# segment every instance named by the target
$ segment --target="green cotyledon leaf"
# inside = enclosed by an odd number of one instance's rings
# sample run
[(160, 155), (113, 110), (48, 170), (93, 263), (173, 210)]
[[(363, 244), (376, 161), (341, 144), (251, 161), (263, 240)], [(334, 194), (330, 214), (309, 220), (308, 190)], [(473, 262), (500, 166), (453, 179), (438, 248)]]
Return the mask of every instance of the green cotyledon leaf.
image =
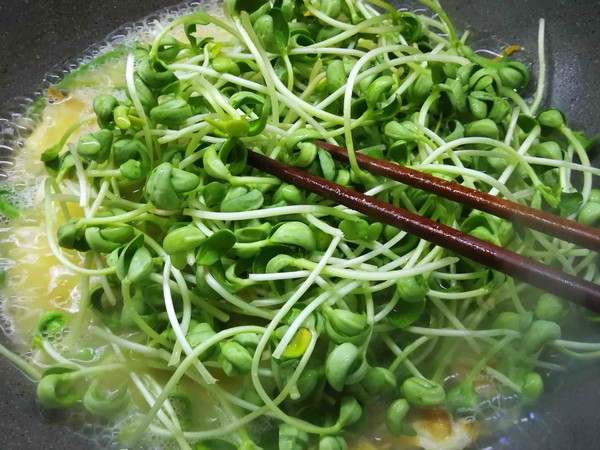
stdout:
[(236, 241), (235, 234), (230, 230), (224, 229), (216, 232), (199, 244), (196, 256), (196, 265), (212, 265), (222, 257), (235, 245)]
[(15, 207), (6, 197), (12, 193), (6, 190), (0, 190), (0, 214), (3, 215), (10, 220), (16, 220), (20, 218), (22, 214), (19, 208)]
[(158, 208), (166, 210), (170, 210), (179, 209), (183, 204), (185, 195), (197, 188), (200, 182), (200, 178), (193, 173), (173, 167), (171, 163), (166, 162), (157, 166), (150, 175), (145, 187), (145, 192), (149, 200)]
[(153, 268), (152, 257), (149, 251), (144, 245), (144, 240), (143, 235), (139, 235), (120, 251), (116, 266), (116, 272), (119, 279), (131, 283), (133, 283), (144, 280), (152, 273)]
[(274, 8), (267, 13), (261, 16), (253, 23), (256, 34), (266, 51), (282, 55), (286, 53), (288, 47), (290, 35), (289, 25), (280, 9)]

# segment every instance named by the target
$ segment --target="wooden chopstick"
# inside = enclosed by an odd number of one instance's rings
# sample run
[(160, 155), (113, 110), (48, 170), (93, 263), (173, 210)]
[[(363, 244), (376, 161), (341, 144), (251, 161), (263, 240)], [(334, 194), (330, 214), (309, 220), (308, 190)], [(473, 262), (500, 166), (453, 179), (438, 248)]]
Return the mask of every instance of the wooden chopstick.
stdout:
[[(600, 252), (600, 229), (593, 228), (565, 218), (529, 207), (479, 191), (469, 188), (460, 184), (442, 179), (419, 171), (382, 160), (376, 159), (360, 153), (355, 153), (358, 164), (369, 171), (457, 202), (508, 220), (516, 224), (528, 227), (598, 252)], [(349, 160), (346, 149), (318, 140), (315, 144), (327, 151), (336, 159), (345, 162)]]
[(380, 221), (398, 228), (514, 278), (556, 295), (600, 314), (600, 286), (529, 258), (523, 256), (470, 235), (358, 192), (267, 157), (253, 151), (248, 151), (248, 163), (258, 169), (271, 174), (284, 181), (327, 198)]

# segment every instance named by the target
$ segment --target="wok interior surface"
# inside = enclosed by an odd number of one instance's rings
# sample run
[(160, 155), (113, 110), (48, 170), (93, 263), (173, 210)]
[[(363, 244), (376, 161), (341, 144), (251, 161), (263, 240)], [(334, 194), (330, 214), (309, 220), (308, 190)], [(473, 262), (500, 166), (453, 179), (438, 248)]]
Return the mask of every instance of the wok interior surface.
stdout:
[[(460, 31), (468, 29), (472, 32), (471, 43), (482, 43), (478, 47), (497, 49), (512, 44), (520, 44), (524, 49), (520, 57), (533, 63), (532, 74), (536, 74), (538, 18), (546, 18), (546, 50), (549, 77), (544, 105), (557, 107), (564, 111), (573, 127), (585, 131), (588, 136), (600, 133), (600, 56), (596, 52), (600, 44), (600, 16), (597, 0), (508, 0), (500, 2), (493, 0), (442, 0), (443, 6)], [(163, 0), (105, 0), (101, 2), (72, 2), (65, 0), (31, 0), (27, 2), (0, 1), (0, 33), (3, 43), (0, 47), (0, 117), (10, 118), (10, 113), (19, 109), (19, 97), (32, 95), (52, 68), (74, 58), (125, 23), (136, 21), (173, 3)], [(597, 422), (600, 417), (600, 368), (597, 362), (584, 365), (549, 389), (541, 404), (535, 406), (533, 413), (508, 431), (491, 436), (477, 443), (475, 448), (510, 449), (596, 449), (600, 438)], [(52, 417), (44, 417), (36, 403), (34, 385), (4, 360), (0, 360), (0, 377), (2, 384), (0, 395), (0, 448), (5, 450), (28, 449), (93, 449), (95, 445), (83, 437), (66, 430)], [(579, 333), (600, 336), (600, 329), (591, 327)], [(596, 164), (600, 164), (599, 149), (597, 144), (593, 156)], [(391, 2), (398, 6), (411, 6), (405, 2)]]

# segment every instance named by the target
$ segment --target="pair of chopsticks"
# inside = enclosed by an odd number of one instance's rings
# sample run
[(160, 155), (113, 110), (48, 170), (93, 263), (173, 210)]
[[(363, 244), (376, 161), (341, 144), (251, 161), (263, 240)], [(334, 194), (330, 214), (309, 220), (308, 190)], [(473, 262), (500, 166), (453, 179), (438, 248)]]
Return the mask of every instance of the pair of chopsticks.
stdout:
[[(258, 169), (271, 174), (284, 181), (306, 190), (320, 195), (384, 223), (388, 224), (498, 271), (600, 314), (600, 286), (580, 278), (442, 224), (400, 208), (272, 159), (253, 151), (248, 152), (248, 163)], [(588, 248), (600, 252), (600, 230), (551, 214), (537, 210), (466, 187), (459, 184), (392, 163), (356, 153), (357, 161), (360, 167), (369, 171), (449, 199), (559, 238)], [(317, 140), (316, 145), (327, 151), (337, 160), (348, 163), (348, 155), (345, 149)]]

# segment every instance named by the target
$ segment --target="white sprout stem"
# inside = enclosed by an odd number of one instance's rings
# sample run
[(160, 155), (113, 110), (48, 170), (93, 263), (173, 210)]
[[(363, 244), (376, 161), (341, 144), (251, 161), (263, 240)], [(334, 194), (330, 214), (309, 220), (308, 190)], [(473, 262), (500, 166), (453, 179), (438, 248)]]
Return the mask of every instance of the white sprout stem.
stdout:
[[(167, 429), (169, 433), (169, 437), (174, 437), (182, 450), (190, 450), (192, 449), (183, 435), (181, 428), (177, 428), (162, 410), (157, 412), (157, 417)], [(140, 393), (149, 406), (153, 405), (156, 397), (150, 393), (139, 376), (135, 373), (130, 373), (129, 376)]]
[[(433, 304), (447, 319), (457, 330), (467, 333), (470, 331), (465, 326), (450, 310), (446, 305), (434, 296), (428, 298)], [(467, 342), (476, 353), (481, 353), (481, 348), (474, 339), (473, 337), (466, 333), (465, 338)]]
[[(337, 268), (333, 266), (324, 266), (323, 273), (330, 276), (365, 281), (383, 281), (392, 279), (396, 280), (414, 276), (442, 268), (458, 261), (459, 259), (455, 257), (446, 257), (430, 263), (416, 266), (411, 268), (385, 272), (374, 272)], [(300, 259), (296, 259), (293, 264), (303, 268), (310, 269), (317, 268), (320, 264), (316, 264), (311, 261)]]
[[(389, 368), (390, 371), (395, 372), (398, 367), (401, 363), (406, 363), (407, 358), (422, 345), (428, 342), (431, 338), (426, 336), (422, 336), (410, 344), (406, 347), (400, 353), (396, 354), (396, 359), (392, 363)], [(390, 338), (386, 334), (386, 338)]]
[(135, 219), (147, 212), (149, 212), (156, 209), (150, 204), (147, 204), (137, 209), (126, 213), (125, 213), (107, 217), (92, 217), (81, 219), (80, 223), (87, 226), (106, 225), (113, 225), (119, 223), (125, 223)]
[[(540, 132), (540, 128), (536, 127), (529, 135), (522, 144), (516, 152), (521, 156), (526, 154), (537, 139)], [(511, 164), (505, 169), (498, 179), (498, 181), (501, 185), (505, 185), (507, 181), (517, 167), (517, 164)], [(534, 185), (538, 185), (540, 182), (536, 174), (531, 178)], [(493, 187), (489, 192), (490, 195), (496, 195), (499, 191), (497, 187)], [(535, 173), (530, 170), (527, 172), (530, 176)], [(526, 165), (527, 168), (531, 169), (529, 165)]]
[(579, 342), (560, 339), (552, 341), (551, 345), (558, 347), (566, 348), (570, 349), (590, 351), (596, 351), (600, 350), (600, 343)]
[[(568, 140), (583, 165), (590, 166), (591, 162), (585, 149), (571, 130), (565, 124), (559, 129)], [(588, 200), (592, 187), (592, 181), (591, 174), (588, 170), (583, 173), (583, 185), (581, 190), (584, 204)]]
[(252, 281), (274, 281), (295, 279), (302, 278), (306, 278), (310, 273), (310, 271), (304, 270), (299, 270), (301, 271), (296, 271), (276, 273), (267, 273), (263, 274), (255, 273), (250, 273), (247, 278)]
[(184, 209), (183, 214), (195, 218), (207, 220), (230, 221), (239, 221), (255, 219), (260, 219), (285, 215), (302, 214), (325, 215), (333, 215), (345, 219), (350, 219), (354, 218), (356, 214), (347, 213), (331, 207), (316, 205), (293, 205), (291, 206), (285, 206), (266, 209), (242, 212), (218, 212), (189, 209)]
[[(188, 355), (192, 352), (192, 348), (186, 338), (182, 327), (177, 318), (177, 315), (174, 306), (170, 287), (168, 282), (170, 278), (171, 268), (172, 268), (169, 255), (165, 255), (164, 257), (163, 282), (163, 292), (165, 309), (170, 323), (178, 343), (186, 354)], [(207, 384), (213, 384), (217, 381), (208, 371), (201, 361), (196, 361), (194, 365)]]
[[(192, 308), (191, 299), (191, 295), (190, 291), (187, 286), (186, 282), (180, 270), (176, 269), (175, 267), (171, 266), (171, 271), (174, 278), (179, 288), (179, 291), (182, 297), (183, 307), (183, 312), (181, 324), (182, 333), (186, 334), (189, 328), (191, 322)], [(169, 285), (170, 288), (170, 282)]]
[[(600, 168), (595, 167), (591, 166), (587, 166), (584, 164), (576, 163), (568, 161), (537, 157), (532, 156), (524, 155), (524, 159), (527, 163), (532, 164), (540, 165), (549, 167), (562, 168), (589, 174), (597, 176), (600, 176)], [(561, 184), (566, 185), (566, 182)]]
[(90, 208), (89, 209), (87, 217), (91, 217), (95, 216), (98, 210), (101, 206), (103, 202), (110, 187), (110, 182), (107, 180), (103, 180), (99, 191)]
[[(356, 83), (359, 72), (362, 67), (378, 55), (387, 52), (413, 51), (411, 47), (407, 47), (403, 45), (393, 45), (388, 47), (378, 48), (372, 50), (360, 58), (353, 67), (348, 77), (344, 93), (343, 112), (346, 146), (351, 167), (356, 173), (360, 173), (354, 152), (354, 145), (352, 135), (352, 130), (351, 105), (353, 89)], [(406, 64), (412, 62), (439, 61), (443, 60), (448, 61), (448, 56), (444, 55), (435, 55), (413, 54), (415, 55), (404, 56), (390, 61), (390, 65), (397, 65)], [(451, 59), (460, 64), (468, 64), (468, 59), (457, 57)]]
[(87, 211), (87, 209), (89, 206), (90, 192), (91, 188), (87, 181), (87, 176), (80, 157), (73, 145), (69, 145), (68, 148), (74, 163), (77, 176), (79, 183), (79, 206), (83, 208)]
[[(423, 378), (423, 376), (416, 366), (408, 359), (408, 355), (409, 355), (412, 349), (406, 352), (401, 349), (387, 334), (383, 334), (382, 339), (399, 361), (403, 363), (411, 374), (416, 377)], [(411, 344), (413, 344), (423, 338), (422, 337)], [(429, 339), (427, 337), (423, 337), (426, 339)]]
[(522, 388), (508, 377), (497, 370), (487, 365), (484, 370), (488, 374), (501, 383), (511, 389), (515, 392), (519, 394), (522, 392)]
[(377, 245), (375, 249), (362, 255), (348, 260), (344, 259), (334, 263), (334, 267), (338, 268), (349, 267), (353, 267), (363, 263), (372, 259), (389, 250), (399, 243), (402, 239), (406, 237), (407, 233), (402, 231), (397, 234), (397, 235), (390, 239), (384, 244)]
[[(463, 300), (469, 298), (477, 297), (489, 294), (490, 290), (487, 288), (480, 288), (469, 291), (465, 291), (458, 293), (454, 293), (442, 291), (430, 290), (427, 295), (434, 297), (438, 299), (449, 300)], [(470, 277), (462, 277), (460, 278), (453, 278), (456, 279), (467, 279)], [(475, 276), (470, 278), (476, 278)]]
[[(226, 322), (229, 320), (230, 316), (216, 307), (205, 299), (188, 290), (187, 293), (189, 296), (191, 301), (204, 311), (213, 316), (218, 320), (222, 322)], [(168, 281), (171, 290), (182, 294), (179, 284), (171, 280)], [(196, 284), (195, 276), (190, 274), (182, 274), (185, 281), (192, 284)], [(155, 273), (149, 277), (155, 282), (162, 285), (163, 281), (162, 275)]]
[(143, 125), (143, 130), (146, 146), (149, 152), (152, 152), (153, 148), (152, 143), (152, 139), (149, 126), (148, 118), (142, 105), (134, 83), (135, 58), (133, 54), (129, 54), (127, 58), (126, 69), (126, 83), (129, 94), (138, 115)]
[(521, 334), (513, 330), (503, 329), (477, 330), (466, 330), (444, 329), (427, 328), (412, 326), (404, 328), (407, 332), (429, 336), (461, 337), (467, 337), (482, 338), (498, 336), (514, 336), (519, 337)]
[(491, 186), (494, 191), (498, 191), (500, 193), (506, 198), (511, 199), (512, 195), (511, 191), (503, 184), (493, 177), (473, 169), (463, 168), (438, 164), (421, 164), (417, 167), (422, 170), (427, 171), (459, 175), (475, 180), (481, 181)]
[[(181, 426), (176, 412), (170, 400), (167, 400), (164, 405), (163, 409), (166, 414), (176, 430), (181, 431)], [(161, 387), (157, 381), (151, 376), (147, 374), (143, 374), (143, 380), (148, 388), (148, 392), (155, 398), (161, 390)]]
[(47, 339), (42, 339), (42, 347), (48, 356), (53, 359), (56, 363), (64, 365), (70, 367), (75, 367), (81, 369), (84, 367), (78, 364), (73, 361), (62, 356)]
[(538, 41), (538, 61), (539, 67), (536, 91), (530, 110), (530, 115), (535, 115), (542, 101), (545, 87), (546, 68), (545, 53), (545, 47), (544, 43), (545, 35), (545, 21), (542, 17), (539, 22)]
[(224, 299), (245, 313), (245, 314), (266, 319), (271, 319), (274, 314), (272, 311), (265, 310), (251, 306), (244, 300), (227, 291), (212, 275), (208, 269), (208, 267), (205, 267), (204, 275), (206, 283)]
[(321, 273), (341, 240), (341, 236), (335, 236), (329, 245), (319, 264), (316, 265), (309, 276), (298, 288), (289, 300), (284, 304), (271, 321), (267, 327), (258, 344), (253, 358), (251, 371), (253, 384), (258, 394), (265, 402), (269, 402), (270, 399), (261, 382), (258, 376), (258, 371), (261, 357), (273, 332), (281, 321), (289, 312), (315, 281), (315, 280)]
[(308, 46), (306, 47), (300, 47), (294, 48), (289, 51), (289, 56), (302, 55), (313, 55), (324, 54), (340, 56), (345, 56), (360, 57), (365, 54), (365, 51), (355, 49), (335, 48), (320, 46), (321, 47)]
[[(298, 105), (298, 110), (302, 113), (302, 117), (317, 131), (324, 133), (325, 129), (314, 118), (319, 118), (325, 121), (329, 121), (335, 123), (340, 121), (339, 116), (327, 112), (319, 109), (301, 99), (290, 91), (286, 87), (277, 76), (271, 64), (265, 64), (263, 70), (267, 72), (261, 72), (265, 78), (268, 72), (268, 77), (272, 82), (273, 86), (268, 85), (269, 92), (275, 100), (277, 92), (289, 101), (288, 102)], [(258, 40), (250, 22), (248, 15), (244, 12), (242, 15), (242, 21), (248, 30), (248, 38), (252, 45)], [(262, 58), (266, 58), (264, 50), (257, 45), (256, 49), (258, 53)], [(278, 111), (278, 104), (276, 103), (271, 105), (274, 115), (276, 110)], [(276, 126), (278, 123), (278, 118), (273, 122)]]
[(343, 233), (339, 229), (334, 227), (319, 219), (312, 214), (308, 213), (310, 214), (306, 214), (306, 218), (308, 222), (327, 234), (334, 236), (338, 236), (343, 237)]
[(400, 299), (400, 295), (396, 289), (393, 295), (386, 305), (382, 308), (380, 312), (375, 315), (373, 319), (375, 323), (379, 322), (385, 318), (396, 306)]
[(142, 435), (146, 430), (170, 394), (176, 387), (180, 380), (199, 357), (210, 348), (217, 343), (223, 340), (241, 333), (264, 333), (265, 328), (257, 326), (239, 326), (223, 330), (210, 337), (193, 349), (192, 353), (186, 356), (173, 373), (160, 394), (154, 401), (150, 410), (139, 424), (136, 431), (129, 440), (130, 444), (133, 445), (138, 442)]
[(370, 33), (369, 27), (382, 22), (389, 15), (380, 15), (364, 21), (359, 24), (353, 24), (337, 20), (330, 17), (316, 8), (309, 2), (304, 2), (305, 5), (310, 14), (317, 18), (321, 21), (333, 27), (344, 30), (344, 32), (329, 39), (318, 43), (318, 45), (325, 46), (333, 45), (343, 41), (356, 34), (361, 33)]
[(45, 215), (46, 219), (45, 224), (46, 238), (51, 251), (56, 258), (66, 267), (76, 273), (83, 275), (99, 276), (113, 274), (116, 270), (114, 267), (96, 270), (83, 268), (80, 266), (67, 259), (60, 249), (56, 237), (53, 218), (54, 214), (50, 200), (51, 196), (51, 184), (47, 179), (45, 183)]
[[(72, 322), (71, 329), (67, 338), (67, 342), (70, 346), (79, 339), (83, 328), (84, 328), (84, 321), (85, 317), (88, 313), (90, 298), (90, 277), (87, 275), (80, 275), (80, 284), (79, 299), (77, 307), (77, 312)], [(91, 252), (85, 255), (83, 265), (86, 269), (90, 269), (93, 260), (95, 255)]]
[(520, 112), (518, 106), (513, 109), (511, 116), (511, 119), (505, 136), (504, 143), (506, 145), (510, 145), (514, 136), (515, 131)]
[(278, 396), (274, 400), (269, 399), (265, 405), (241, 418), (217, 429), (197, 432), (189, 432), (183, 433), (188, 440), (198, 440), (207, 439), (224, 435), (232, 432), (246, 425), (258, 417), (266, 414), (284, 421), (289, 422), (297, 427), (306, 428), (308, 427), (310, 432), (318, 433), (321, 432), (329, 433), (335, 430), (335, 427), (323, 428), (312, 426), (300, 420), (289, 416), (279, 409), (277, 405), (283, 401), (292, 391), (307, 362), (314, 348), (317, 338), (316, 334), (311, 333), (311, 340), (306, 351), (294, 372)]
[(267, 91), (271, 97), (272, 119), (275, 126), (279, 121), (279, 104), (277, 100), (275, 84), (277, 76), (273, 77), (273, 72), (267, 56), (255, 44), (249, 33), (253, 29), (248, 16), (246, 12), (242, 12), (241, 21), (239, 17), (234, 18), (234, 24), (242, 40), (249, 50), (250, 51), (259, 67), (267, 88)]
[(163, 349), (159, 349), (137, 343), (133, 341), (125, 339), (115, 335), (109, 330), (95, 326), (91, 328), (91, 333), (102, 339), (115, 345), (137, 353), (139, 353), (147, 357), (160, 359), (168, 361), (171, 356), (169, 352)]
[(0, 355), (7, 360), (14, 366), (20, 370), (25, 376), (31, 380), (35, 381), (39, 381), (41, 377), (41, 373), (40, 369), (22, 358), (0, 343)]

